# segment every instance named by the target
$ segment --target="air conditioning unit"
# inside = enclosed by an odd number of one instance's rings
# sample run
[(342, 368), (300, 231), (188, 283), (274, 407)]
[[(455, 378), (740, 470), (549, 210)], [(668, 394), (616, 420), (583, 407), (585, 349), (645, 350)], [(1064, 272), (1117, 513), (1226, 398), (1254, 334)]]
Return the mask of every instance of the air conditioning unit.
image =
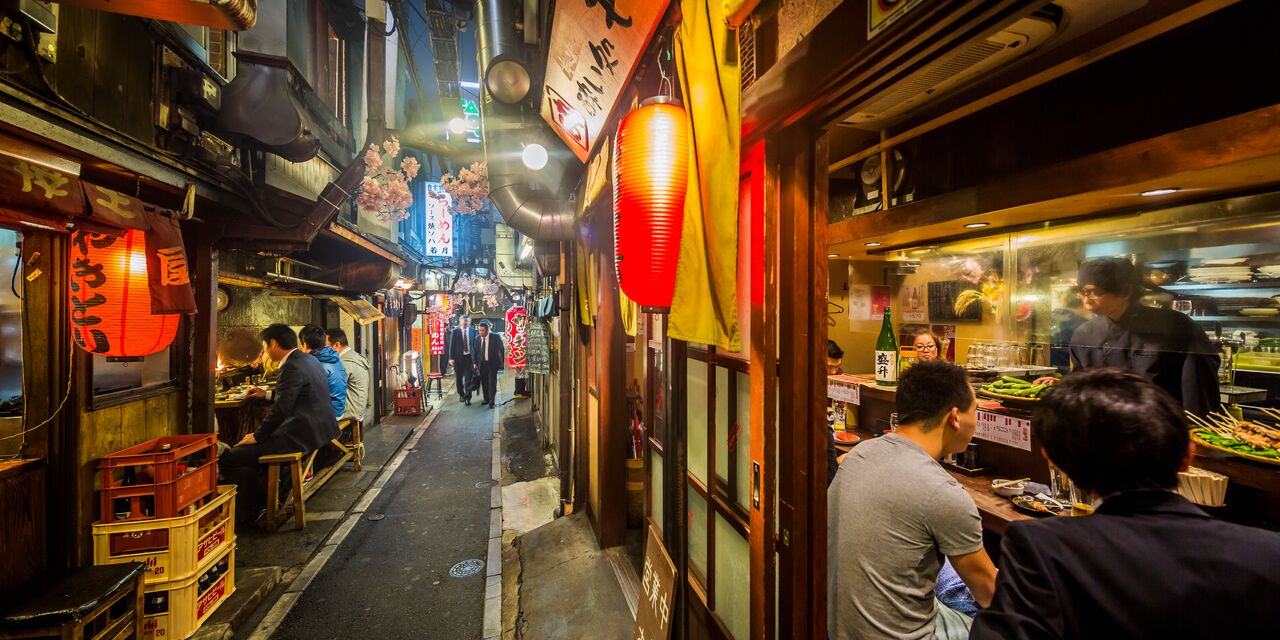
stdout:
[(966, 85), (986, 73), (1004, 66), (1028, 54), (1050, 39), (1058, 31), (1058, 23), (1047, 17), (1035, 15), (1017, 21), (999, 32), (988, 37), (972, 41), (938, 58), (873, 98), (844, 120), (845, 124), (853, 126), (872, 125), (877, 129), (885, 122), (910, 111), (956, 88)]

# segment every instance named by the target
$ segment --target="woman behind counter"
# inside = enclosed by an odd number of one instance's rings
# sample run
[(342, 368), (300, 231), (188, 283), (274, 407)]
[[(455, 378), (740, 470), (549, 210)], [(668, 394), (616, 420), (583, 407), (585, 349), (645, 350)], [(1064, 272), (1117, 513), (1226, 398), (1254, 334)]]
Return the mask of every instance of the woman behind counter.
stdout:
[(927, 329), (920, 329), (915, 334), (913, 338), (913, 343), (916, 354), (916, 360), (922, 362), (937, 359), (946, 359), (941, 353), (940, 347), (941, 342), (933, 332)]

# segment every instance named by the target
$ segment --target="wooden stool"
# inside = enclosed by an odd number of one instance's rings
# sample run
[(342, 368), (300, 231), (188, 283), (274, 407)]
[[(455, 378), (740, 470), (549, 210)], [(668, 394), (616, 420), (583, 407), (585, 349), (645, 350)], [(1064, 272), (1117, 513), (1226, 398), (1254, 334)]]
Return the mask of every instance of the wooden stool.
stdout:
[(302, 460), (305, 455), (301, 452), (260, 456), (259, 462), (268, 465), (266, 531), (273, 532), (279, 527), (279, 517), (281, 509), (279, 492), (280, 468), (288, 464), (291, 483), (291, 492), (294, 504), (294, 517), (299, 529), (306, 528), (304, 485), (305, 472), (309, 471), (319, 450), (308, 453), (304, 468)]
[(331, 441), (333, 445), (353, 460), (355, 472), (361, 471), (364, 452), (364, 447), (362, 433), (362, 421), (347, 417), (339, 422), (340, 430), (345, 431), (350, 429), (351, 439), (350, 444), (341, 442), (341, 436)]
[(0, 605), (0, 639), (57, 638), (64, 640), (120, 640), (124, 638), (142, 639), (143, 631), (145, 563), (94, 566), (72, 571), (47, 573), (23, 585), (20, 591), (23, 595), (12, 608)]

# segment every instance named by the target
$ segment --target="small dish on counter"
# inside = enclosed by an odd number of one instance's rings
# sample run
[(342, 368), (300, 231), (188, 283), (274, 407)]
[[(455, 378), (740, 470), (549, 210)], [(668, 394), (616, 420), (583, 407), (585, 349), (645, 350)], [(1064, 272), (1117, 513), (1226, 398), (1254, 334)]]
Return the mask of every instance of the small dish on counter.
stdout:
[(1026, 487), (1026, 482), (1019, 482), (1003, 486), (998, 486), (1008, 481), (1005, 479), (994, 479), (991, 483), (992, 489), (994, 493), (1002, 497), (1010, 498), (1023, 495)]
[(1059, 515), (1068, 509), (1055, 501), (1043, 499), (1041, 496), (1022, 495), (1012, 497), (1011, 501), (1015, 508), (1025, 513), (1039, 517)]

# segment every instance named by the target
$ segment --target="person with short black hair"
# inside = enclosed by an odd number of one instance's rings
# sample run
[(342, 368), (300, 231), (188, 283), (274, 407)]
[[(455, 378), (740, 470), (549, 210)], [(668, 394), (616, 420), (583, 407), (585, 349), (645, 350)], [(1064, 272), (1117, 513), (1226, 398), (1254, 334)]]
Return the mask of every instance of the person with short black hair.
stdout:
[(1092, 516), (1051, 518), (1010, 524), (1003, 539), (1001, 569), (992, 606), (977, 615), (971, 637), (977, 639), (1085, 638), (1252, 638), (1275, 637), (1275, 605), (1280, 599), (1280, 533), (1226, 523), (1211, 517), (1175, 492), (1178, 472), (1189, 465), (1193, 454), (1182, 411), (1173, 397), (1142, 375), (1117, 369), (1100, 369), (1070, 374), (1038, 403), (1031, 428), (1038, 434), (1044, 456), (1099, 505)]
[[(828, 486), (833, 482), (839, 466), (839, 451), (836, 445), (833, 422), (834, 418), (829, 415), (828, 420), (823, 423), (822, 428), (827, 441), (827, 463)], [(826, 367), (828, 376), (843, 374), (842, 363), (844, 351), (835, 341), (828, 339), (827, 346)], [(828, 404), (829, 412), (833, 401), (829, 399)]]
[(366, 358), (350, 346), (345, 330), (339, 328), (330, 328), (325, 331), (326, 345), (338, 353), (347, 376), (346, 401), (343, 413), (339, 418), (363, 421), (368, 407), (368, 394), (370, 379), (370, 366)]
[(480, 380), (483, 397), (483, 404), (491, 408), (495, 407), (497, 388), (496, 374), (505, 368), (505, 349), (501, 337), (490, 332), (491, 326), (489, 320), (483, 320), (479, 323), (478, 334), (474, 339), (472, 346), (472, 352), (474, 356), (475, 367)]
[(1185, 409), (1202, 415), (1216, 409), (1220, 403), (1218, 376), (1220, 361), (1219, 353), (1196, 322), (1184, 314), (1168, 309), (1148, 307), (1140, 303), (1144, 288), (1138, 268), (1126, 258), (1099, 258), (1081, 264), (1077, 279), (1078, 293), (1084, 308), (1094, 316), (1078, 327), (1072, 335), (1069, 350), (1072, 371), (1107, 367), (1131, 370), (1145, 376), (1180, 402)]
[(995, 569), (982, 544), (982, 523), (972, 497), (938, 462), (943, 456), (965, 450), (976, 428), (976, 398), (963, 369), (937, 359), (916, 364), (901, 375), (896, 392), (899, 425), (896, 431), (860, 444), (847, 454), (828, 493), (828, 633), (831, 640), (889, 638), (963, 638), (971, 621), (963, 614), (938, 602), (933, 592), (946, 557), (980, 604), (990, 603), (995, 582)]
[[(267, 357), (279, 363), (280, 374), (270, 411), (257, 428), (219, 458), (219, 469), (225, 478), (238, 487), (236, 503), (238, 517), (242, 522), (261, 510), (266, 500), (266, 470), (258, 461), (261, 456), (296, 452), (307, 453), (324, 446), (339, 434), (338, 424), (329, 399), (329, 386), (325, 371), (319, 361), (304, 354), (297, 354), (297, 336), (287, 325), (273, 324), (260, 332)], [(265, 391), (255, 389), (250, 392), (251, 397), (266, 397)]]
[(939, 359), (946, 360), (946, 355), (941, 353), (941, 342), (936, 334), (932, 331), (928, 329), (918, 329), (913, 336), (913, 344), (916, 354), (916, 359), (921, 362), (930, 360)]
[(472, 394), (471, 379), (473, 372), (473, 358), (472, 345), (477, 333), (469, 327), (469, 318), (462, 311), (458, 315), (458, 325), (451, 331), (447, 350), (447, 357), (449, 365), (454, 368), (455, 380), (455, 391), (459, 394), (459, 400), (470, 407)]
[(326, 334), (323, 328), (309, 324), (303, 327), (298, 334), (301, 344), (300, 349), (316, 358), (322, 365), (325, 370), (330, 391), (330, 400), (335, 416), (340, 417), (344, 415), (347, 401), (347, 373), (339, 354), (326, 344)]

